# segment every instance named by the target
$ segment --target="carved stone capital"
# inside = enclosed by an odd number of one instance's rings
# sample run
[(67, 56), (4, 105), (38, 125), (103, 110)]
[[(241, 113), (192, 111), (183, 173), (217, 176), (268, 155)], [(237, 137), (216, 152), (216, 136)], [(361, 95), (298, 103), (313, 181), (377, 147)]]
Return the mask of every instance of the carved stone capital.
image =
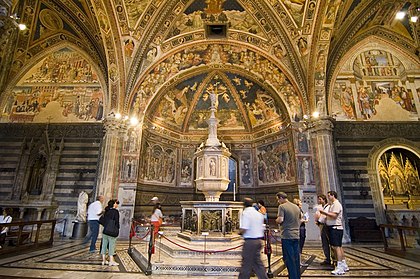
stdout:
[(123, 117), (118, 117), (112, 112), (110, 112), (103, 121), (103, 124), (107, 135), (116, 135), (123, 136), (127, 133), (128, 127), (128, 119), (122, 118)]
[(332, 133), (334, 129), (334, 122), (333, 118), (329, 117), (323, 117), (319, 119), (311, 122), (310, 123), (308, 126), (308, 131), (311, 133)]

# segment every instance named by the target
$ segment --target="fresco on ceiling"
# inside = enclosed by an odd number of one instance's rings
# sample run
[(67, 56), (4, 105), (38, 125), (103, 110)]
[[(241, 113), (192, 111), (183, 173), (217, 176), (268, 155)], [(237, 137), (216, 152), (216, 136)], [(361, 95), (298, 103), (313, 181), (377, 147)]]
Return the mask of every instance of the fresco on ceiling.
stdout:
[(153, 0), (125, 0), (124, 3), (126, 8), (129, 24), (130, 27), (134, 28), (136, 25), (137, 21), (138, 21), (145, 10), (149, 3), (154, 2), (155, 6), (159, 6), (161, 0), (155, 1), (157, 0), (151, 1)]
[[(229, 28), (246, 32), (258, 35), (262, 37), (266, 37), (265, 34), (258, 23), (254, 19), (251, 14), (245, 11), (243, 7), (235, 0), (219, 1), (196, 0), (184, 11), (176, 22), (167, 39), (174, 36), (188, 32), (199, 30), (204, 28), (204, 21), (207, 20), (212, 21), (212, 18), (206, 19), (207, 14), (212, 14), (211, 10), (218, 13), (218, 9), (209, 9), (209, 6), (214, 5), (222, 5), (222, 12), (217, 19), (213, 17), (213, 21), (229, 22)], [(213, 2), (219, 2), (217, 3), (211, 3)]]
[[(307, 0), (285, 0), (281, 1), (277, 0), (269, 0), (269, 2), (274, 8), (278, 5), (283, 5), (284, 9), (286, 9), (289, 13), (295, 22), (297, 26), (302, 26), (304, 11)], [(315, 5), (315, 2), (312, 4)]]
[[(209, 96), (214, 93), (217, 97), (217, 108), (216, 117), (219, 119), (218, 130), (241, 130), (245, 129), (244, 117), (248, 118), (252, 128), (256, 128), (260, 125), (265, 124), (274, 119), (278, 120), (283, 115), (279, 109), (281, 105), (276, 103), (276, 101), (256, 83), (238, 74), (230, 73), (225, 74), (219, 73), (210, 78), (206, 78), (206, 74), (199, 75), (184, 81), (166, 92), (162, 98), (156, 110), (154, 117), (162, 123), (170, 124), (180, 129), (184, 126), (186, 121), (189, 130), (205, 130), (208, 126), (206, 121), (209, 117), (211, 104)], [(209, 80), (204, 84), (200, 84), (201, 80)], [(185, 119), (188, 115), (191, 109), (189, 119)]]
[(412, 91), (399, 81), (401, 74), (404, 70), (400, 61), (390, 53), (380, 50), (371, 50), (362, 53), (357, 57), (353, 68), (355, 76), (362, 77), (362, 81), (357, 81), (352, 84), (348, 81), (340, 81), (336, 82), (333, 94), (332, 107), (332, 114), (339, 120), (364, 120), (387, 121), (402, 121), (417, 120), (418, 113)]
[(288, 140), (281, 140), (267, 145), (261, 146), (257, 148), (257, 156), (258, 160), (257, 164), (258, 168), (258, 180), (260, 185), (272, 184), (277, 183), (286, 183), (291, 182), (295, 180), (295, 172), (293, 158), (293, 148), (290, 144)]
[(176, 153), (172, 147), (167, 147), (156, 144), (152, 144), (147, 141), (140, 157), (144, 159), (141, 162), (140, 174), (140, 178), (146, 181), (155, 182), (159, 182), (168, 184), (172, 184), (175, 180), (175, 166), (177, 159)]
[[(259, 54), (240, 46), (223, 45), (219, 44), (201, 45), (197, 44), (188, 49), (185, 49), (178, 53), (172, 55), (151, 69), (139, 85), (131, 106), (134, 113), (139, 114), (144, 113), (147, 104), (155, 93), (158, 92), (162, 85), (172, 77), (180, 73), (193, 67), (199, 67), (205, 65), (213, 65), (217, 64), (226, 66), (231, 65), (237, 66), (244, 70), (249, 71), (258, 78), (264, 79), (266, 83), (270, 84), (282, 98), (288, 108), (290, 118), (296, 121), (302, 120), (302, 109), (299, 96), (294, 89), (290, 82), (281, 70), (274, 64)], [(249, 96), (255, 100), (259, 99), (254, 108), (253, 103), (248, 102), (247, 110), (252, 112), (252, 114), (258, 114), (259, 107), (268, 111), (266, 117), (270, 118), (276, 114), (282, 115), (278, 108), (281, 106), (275, 106), (263, 89), (260, 94), (253, 95), (245, 92), (245, 96)], [(164, 112), (160, 109), (160, 117), (168, 117), (173, 118), (174, 123), (181, 126), (182, 119), (181, 115), (185, 114), (185, 99), (183, 104), (179, 99), (180, 105), (175, 107), (178, 112), (177, 116), (170, 116), (174, 111)], [(172, 103), (179, 91), (185, 90), (185, 86), (188, 86), (187, 95), (193, 94), (194, 83), (198, 82), (202, 79), (191, 80), (188, 84), (180, 84), (171, 93), (167, 94), (169, 99), (172, 99), (167, 102)], [(242, 97), (241, 89), (245, 91), (246, 85), (245, 81), (241, 81), (241, 87), (238, 91)], [(235, 85), (234, 76), (228, 76), (232, 81), (233, 86), (238, 87)], [(255, 125), (258, 125), (258, 117), (256, 117)], [(258, 91), (257, 87), (253, 88), (254, 92)], [(187, 102), (187, 111), (190, 104)], [(178, 107), (182, 105), (184, 105), (180, 110)]]
[(5, 101), (2, 111), (2, 121), (21, 122), (93, 122), (102, 120), (104, 107), (103, 102), (103, 91), (101, 87), (96, 73), (88, 62), (79, 54), (69, 49), (62, 49), (41, 60), (39, 63), (32, 68), (27, 73), (12, 91)]

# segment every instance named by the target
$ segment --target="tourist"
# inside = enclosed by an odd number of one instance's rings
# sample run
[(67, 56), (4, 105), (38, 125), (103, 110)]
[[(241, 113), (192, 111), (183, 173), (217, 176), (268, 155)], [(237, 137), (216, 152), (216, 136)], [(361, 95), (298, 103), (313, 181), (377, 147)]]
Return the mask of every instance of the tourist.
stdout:
[(318, 194), (318, 205), (316, 209), (315, 217), (315, 221), (318, 226), (320, 230), (320, 234), (322, 246), (322, 249), (325, 257), (324, 261), (320, 263), (321, 265), (330, 266), (331, 266), (332, 263), (331, 258), (331, 252), (329, 239), (328, 234), (328, 228), (326, 224), (326, 216), (321, 214), (320, 215), (320, 210), (327, 211), (328, 213), (329, 208), (330, 204), (329, 206), (326, 196), (324, 194), (320, 194), (319, 196)]
[(329, 191), (327, 196), (330, 204), (328, 211), (320, 210), (320, 213), (326, 216), (326, 222), (328, 229), (330, 244), (332, 247), (337, 258), (337, 265), (335, 269), (331, 273), (335, 275), (342, 275), (349, 270), (345, 258), (344, 251), (342, 247), (343, 229), (342, 221), (343, 215), (343, 208), (341, 204), (337, 198), (337, 193), (334, 191)]
[(99, 219), (100, 217), (103, 213), (103, 208), (104, 196), (100, 195), (99, 195), (96, 200), (96, 201), (90, 204), (88, 208), (87, 214), (87, 218), (89, 227), (89, 231), (88, 235), (84, 238), (83, 244), (87, 244), (90, 239), (91, 241), (89, 251), (91, 253), (95, 253), (96, 251), (96, 242), (98, 237), (100, 224), (99, 223)]
[(153, 234), (155, 239), (161, 226), (163, 222), (163, 215), (161, 205), (157, 198), (155, 196), (152, 200), (152, 201), (154, 204), (154, 206), (152, 212), (151, 218), (150, 220), (154, 227), (154, 228)]
[(259, 211), (262, 215), (263, 213), (265, 223), (268, 224), (268, 216), (264, 201), (263, 200), (259, 200), (257, 204), (258, 208), (258, 213)]
[(298, 206), (288, 201), (288, 197), (286, 193), (280, 192), (276, 194), (279, 205), (278, 210), (278, 216), (275, 222), (280, 225), (282, 248), (283, 259), (287, 269), (288, 273), (289, 279), (300, 279), (300, 268), (299, 245), (299, 229), (301, 221), (301, 212)]
[[(12, 216), (11, 218), (12, 209), (8, 208), (5, 208), (3, 211), (2, 219), (0, 223), (4, 223), (3, 224), (12, 222)], [(0, 233), (0, 250), (4, 246), (7, 234), (9, 230), (9, 227), (3, 227)]]
[[(120, 223), (119, 222), (119, 212), (117, 209), (120, 201), (112, 199), (108, 202), (108, 206), (105, 208), (105, 212), (101, 220), (102, 225), (103, 224), (104, 228), (103, 232), (101, 252), (102, 256), (102, 265), (108, 264), (110, 266), (118, 266), (119, 264), (115, 261), (114, 257), (115, 253), (116, 240), (119, 234)], [(106, 259), (106, 253), (108, 249), (109, 263)]]
[(268, 278), (266, 271), (261, 259), (262, 240), (264, 237), (264, 216), (254, 209), (253, 204), (253, 200), (250, 198), (244, 198), (244, 209), (240, 219), (240, 233), (244, 239), (242, 254), (242, 263), (238, 279), (249, 279), (253, 270), (258, 278)]
[(300, 266), (308, 266), (308, 264), (302, 262), (302, 256), (303, 248), (305, 243), (306, 237), (306, 224), (308, 221), (308, 217), (307, 213), (304, 213), (302, 209), (302, 201), (298, 198), (294, 198), (293, 203), (297, 205), (299, 207), (301, 214), (302, 217), (300, 222), (299, 233), (299, 249), (301, 262), (300, 260)]

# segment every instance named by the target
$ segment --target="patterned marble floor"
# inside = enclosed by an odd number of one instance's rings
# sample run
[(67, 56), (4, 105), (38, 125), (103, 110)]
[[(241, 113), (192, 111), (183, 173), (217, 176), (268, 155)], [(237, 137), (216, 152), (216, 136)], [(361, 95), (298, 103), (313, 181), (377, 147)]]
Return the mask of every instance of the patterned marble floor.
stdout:
[[(116, 267), (101, 266), (100, 254), (88, 254), (88, 248), (80, 244), (80, 241), (64, 240), (55, 241), (53, 248), (51, 248), (28, 252), (8, 257), (4, 256), (0, 257), (0, 278), (7, 278), (98, 278), (102, 279), (113, 278), (122, 278), (126, 279), (137, 278), (174, 278), (174, 275), (144, 275), (127, 253), (128, 243), (120, 240), (117, 247), (117, 261), (121, 264)], [(420, 263), (384, 254), (382, 246), (374, 245), (351, 245), (345, 247), (350, 272), (341, 277), (352, 278), (384, 278), (388, 279), (399, 278), (420, 278)], [(317, 244), (311, 243), (305, 247), (303, 257), (309, 266), (302, 269), (302, 278), (332, 278), (337, 276), (331, 275), (329, 270), (324, 269), (319, 263), (322, 259), (322, 253)], [(179, 278), (221, 278), (228, 279), (237, 277), (231, 276), (189, 276), (175, 276)], [(277, 278), (287, 278), (287, 271), (283, 269)]]

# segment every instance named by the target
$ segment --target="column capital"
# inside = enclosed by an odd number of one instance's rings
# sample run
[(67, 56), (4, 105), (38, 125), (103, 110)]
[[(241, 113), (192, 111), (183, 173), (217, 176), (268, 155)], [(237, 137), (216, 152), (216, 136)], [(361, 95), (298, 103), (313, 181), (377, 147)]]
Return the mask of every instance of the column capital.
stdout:
[(124, 135), (127, 132), (128, 128), (128, 119), (127, 117), (123, 117), (120, 115), (113, 112), (112, 112), (107, 115), (103, 121), (103, 124), (107, 134), (116, 134), (114, 135), (120, 134)]
[(334, 128), (334, 119), (331, 117), (325, 116), (315, 120), (311, 121), (308, 126), (308, 131), (311, 133), (325, 132), (326, 131), (328, 132), (332, 132)]

